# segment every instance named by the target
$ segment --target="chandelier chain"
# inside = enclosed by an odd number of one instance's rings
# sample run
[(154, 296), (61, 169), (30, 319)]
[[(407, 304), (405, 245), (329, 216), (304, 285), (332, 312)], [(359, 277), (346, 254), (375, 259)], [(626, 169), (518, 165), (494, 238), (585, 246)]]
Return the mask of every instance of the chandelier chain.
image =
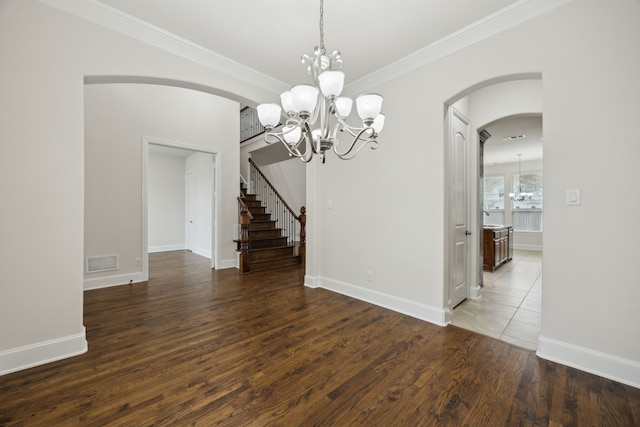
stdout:
[(326, 52), (324, 41), (324, 32), (323, 27), (324, 23), (324, 19), (323, 14), (324, 16), (323, 0), (320, 0), (320, 18), (319, 22), (320, 38), (320, 49), (322, 54), (325, 54)]

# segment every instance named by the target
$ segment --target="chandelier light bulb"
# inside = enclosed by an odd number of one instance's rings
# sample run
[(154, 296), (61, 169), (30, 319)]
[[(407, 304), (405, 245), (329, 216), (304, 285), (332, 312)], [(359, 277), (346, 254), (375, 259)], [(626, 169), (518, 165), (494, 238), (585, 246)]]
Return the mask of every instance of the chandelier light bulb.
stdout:
[(316, 107), (318, 96), (319, 91), (315, 86), (309, 85), (296, 85), (291, 90), (292, 100), (296, 111), (301, 112), (312, 113)]
[(374, 130), (376, 133), (380, 133), (382, 130), (384, 126), (385, 119), (385, 115), (383, 114), (379, 114), (374, 120), (372, 125), (371, 126)]
[(350, 115), (352, 109), (353, 101), (350, 97), (340, 97), (335, 100), (335, 107), (337, 115), (344, 120)]
[(383, 98), (380, 94), (364, 94), (360, 95), (356, 98), (356, 105), (358, 114), (363, 121), (372, 120), (380, 114)]
[(282, 92), (282, 94), (280, 95), (282, 107), (286, 114), (294, 114), (297, 112), (294, 105), (291, 93), (288, 89), (287, 91)]
[(341, 93), (343, 89), (345, 74), (341, 71), (325, 71), (318, 76), (321, 93), (327, 98), (333, 98), (338, 97)]
[(257, 106), (257, 111), (259, 120), (264, 127), (268, 129), (271, 129), (275, 127), (279, 124), (281, 115), (281, 108), (279, 105), (271, 103), (265, 103)]

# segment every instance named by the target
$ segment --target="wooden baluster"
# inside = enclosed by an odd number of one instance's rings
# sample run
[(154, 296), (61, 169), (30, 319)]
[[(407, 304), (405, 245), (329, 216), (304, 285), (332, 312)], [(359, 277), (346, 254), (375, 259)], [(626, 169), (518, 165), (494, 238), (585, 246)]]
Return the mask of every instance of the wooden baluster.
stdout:
[(306, 264), (306, 209), (303, 205), (300, 211), (299, 219), (300, 223), (300, 239), (299, 254), (301, 257), (302, 264)]
[(246, 273), (250, 271), (249, 235), (250, 219), (248, 208), (247, 206), (242, 206), (240, 217), (241, 234), (240, 241), (240, 256), (239, 267), (240, 273)]

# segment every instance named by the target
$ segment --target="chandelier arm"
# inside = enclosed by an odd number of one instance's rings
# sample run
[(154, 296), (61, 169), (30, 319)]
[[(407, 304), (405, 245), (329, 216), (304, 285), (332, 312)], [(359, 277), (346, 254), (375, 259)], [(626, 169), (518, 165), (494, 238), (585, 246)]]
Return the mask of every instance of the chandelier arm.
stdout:
[[(375, 144), (372, 149), (378, 148), (378, 144), (376, 140), (369, 138), (361, 138), (362, 134), (370, 128), (363, 128), (359, 133), (355, 135), (348, 149), (343, 153), (339, 153), (337, 149), (338, 144), (334, 144), (333, 149), (334, 153), (339, 157), (346, 160), (352, 158), (357, 155), (360, 150), (370, 142)], [(348, 156), (354, 149), (359, 140), (361, 143), (352, 156)]]
[(291, 145), (284, 140), (278, 133), (269, 132), (265, 134), (264, 140), (268, 144), (272, 144), (276, 142), (282, 143), (290, 155), (294, 157), (299, 158), (307, 164), (313, 157), (314, 151), (310, 150), (308, 146), (304, 152), (300, 152), (298, 148), (305, 139), (306, 138), (301, 138), (301, 140), (295, 144)]
[[(342, 119), (336, 115), (339, 124), (342, 130), (346, 130), (352, 137), (364, 140), (365, 139), (369, 141), (374, 141), (377, 135), (372, 127), (366, 127), (360, 128), (353, 126), (351, 126)], [(365, 138), (360, 137), (366, 130), (370, 130), (373, 136)]]
[(372, 140), (363, 140), (363, 141), (359, 147), (350, 155), (349, 154), (353, 149), (353, 145), (349, 151), (343, 154), (338, 153), (334, 145), (334, 153), (341, 159), (346, 160), (350, 160), (354, 158), (367, 144), (371, 143), (374, 145), (370, 147), (372, 150), (377, 149), (379, 145), (378, 141)]
[(310, 146), (313, 153), (316, 154), (320, 154), (321, 151), (318, 142), (318, 146), (316, 148), (316, 144), (313, 138), (313, 135), (308, 122), (304, 121), (302, 125), (302, 129), (303, 139), (306, 140), (307, 144), (307, 150), (305, 150), (305, 152), (309, 149), (309, 145)]

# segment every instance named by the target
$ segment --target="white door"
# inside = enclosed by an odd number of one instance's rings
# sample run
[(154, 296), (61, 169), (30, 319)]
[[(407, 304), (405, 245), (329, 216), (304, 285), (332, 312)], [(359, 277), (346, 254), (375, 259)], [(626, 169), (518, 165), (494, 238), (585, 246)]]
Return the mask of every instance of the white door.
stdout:
[(468, 204), (468, 174), (467, 155), (469, 122), (464, 116), (453, 108), (449, 109), (450, 136), (449, 141), (450, 145), (449, 150), (451, 162), (450, 164), (452, 181), (451, 194), (451, 213), (452, 217), (450, 223), (453, 228), (453, 249), (449, 256), (453, 257), (449, 264), (451, 269), (449, 289), (449, 308), (453, 308), (468, 297), (469, 291), (468, 271), (469, 255), (469, 249), (468, 238), (470, 234)]
[(194, 200), (193, 193), (194, 195), (193, 182), (193, 174), (190, 172), (185, 174), (185, 249), (189, 250), (193, 250), (193, 241), (194, 237), (193, 234), (194, 226), (193, 222), (194, 218)]

